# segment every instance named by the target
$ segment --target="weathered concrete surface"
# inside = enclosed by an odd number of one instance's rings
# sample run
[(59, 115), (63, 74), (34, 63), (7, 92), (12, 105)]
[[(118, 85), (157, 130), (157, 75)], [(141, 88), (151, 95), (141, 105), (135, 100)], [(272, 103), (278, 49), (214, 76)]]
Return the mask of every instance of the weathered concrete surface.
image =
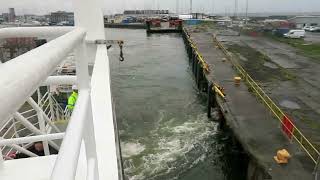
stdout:
[(320, 43), (320, 33), (318, 32), (306, 32), (305, 41), (315, 43)]
[[(236, 73), (229, 61), (223, 61), (224, 55), (216, 46), (213, 42), (213, 39), (210, 32), (202, 31), (193, 32), (192, 28), (187, 28), (190, 35), (196, 44), (197, 48), (204, 58), (209, 64), (212, 71), (207, 76), (208, 79), (220, 85), (226, 89), (227, 99), (226, 103), (220, 100), (220, 105), (227, 120), (228, 125), (232, 128), (239, 141), (240, 141), (244, 148), (251, 156), (273, 179), (286, 180), (293, 180), (312, 179), (312, 172), (313, 164), (307, 157), (305, 153), (300, 150), (295, 144), (291, 144), (282, 133), (279, 126), (279, 123), (254, 95), (249, 92), (247, 87), (243, 83), (238, 87), (234, 86), (233, 79)], [(273, 157), (279, 149), (282, 149), (285, 148), (291, 153), (293, 157), (288, 165), (279, 165), (274, 161)]]
[[(240, 63), (245, 66), (249, 64), (249, 65), (261, 59), (261, 57), (253, 57), (248, 56), (249, 52), (253, 54), (259, 53), (265, 56), (266, 60), (262, 60), (269, 63), (269, 68), (266, 68), (261, 65), (256, 65), (255, 69), (261, 69), (250, 73), (254, 79), (258, 79), (260, 83), (272, 99), (277, 102), (277, 104), (281, 106), (282, 102), (287, 101), (293, 102), (299, 106), (299, 108), (295, 108), (284, 106), (281, 107), (293, 120), (299, 129), (318, 147), (320, 147), (320, 75), (320, 59), (312, 59), (302, 56), (297, 49), (294, 48), (289, 45), (264, 37), (251, 37), (243, 35), (231, 37), (218, 35), (218, 39), (223, 40), (223, 42), (230, 51), (237, 55)], [(243, 51), (239, 52), (234, 48), (234, 44), (248, 50), (245, 52)], [(258, 77), (275, 75), (276, 71), (283, 72), (277, 74), (277, 78), (260, 78)], [(275, 71), (274, 67), (278, 67)]]

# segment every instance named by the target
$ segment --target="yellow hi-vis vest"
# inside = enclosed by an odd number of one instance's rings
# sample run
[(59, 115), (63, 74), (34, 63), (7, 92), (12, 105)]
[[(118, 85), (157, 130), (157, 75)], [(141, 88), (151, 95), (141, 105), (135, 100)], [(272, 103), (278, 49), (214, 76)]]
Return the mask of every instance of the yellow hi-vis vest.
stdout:
[(77, 100), (78, 94), (78, 93), (73, 91), (73, 92), (68, 99), (68, 103), (67, 107), (69, 110), (73, 110), (75, 106)]

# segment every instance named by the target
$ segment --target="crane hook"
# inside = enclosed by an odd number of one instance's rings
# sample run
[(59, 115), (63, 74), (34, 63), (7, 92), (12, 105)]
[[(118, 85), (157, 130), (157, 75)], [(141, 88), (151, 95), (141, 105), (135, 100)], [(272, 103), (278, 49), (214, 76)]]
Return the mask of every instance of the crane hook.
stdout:
[(124, 61), (123, 48), (123, 46), (124, 42), (122, 41), (118, 41), (118, 43), (120, 50), (120, 54), (119, 59), (122, 63)]

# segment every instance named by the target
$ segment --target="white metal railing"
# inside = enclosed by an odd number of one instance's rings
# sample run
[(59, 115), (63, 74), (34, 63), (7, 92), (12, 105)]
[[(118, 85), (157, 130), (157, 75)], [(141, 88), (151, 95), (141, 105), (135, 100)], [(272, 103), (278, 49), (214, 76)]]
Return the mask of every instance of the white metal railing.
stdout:
[[(58, 117), (64, 118), (63, 112), (60, 106), (50, 93), (45, 93), (42, 99), (39, 100), (40, 103), (47, 100), (44, 99), (51, 99), (51, 110), (46, 113), (44, 112), (42, 107), (37, 104), (33, 99), (29, 98), (24, 106), (31, 106), (31, 108), (19, 113), (26, 119), (26, 120), (30, 122), (33, 127), (40, 127), (41, 131), (44, 132), (49, 133), (53, 130), (56, 132), (62, 132), (55, 126), (54, 122), (61, 119)], [(0, 128), (0, 135), (2, 139), (6, 139), (19, 138), (20, 136), (25, 137), (33, 136), (34, 132), (26, 127), (22, 125), (20, 121), (12, 117)], [(10, 159), (8, 154), (14, 153), (20, 150), (21, 152), (21, 148), (17, 149), (17, 146), (14, 147), (10, 146), (3, 146), (1, 149), (6, 159)], [(22, 148), (28, 148), (31, 144), (30, 142), (26, 144), (22, 144)], [(27, 154), (31, 154), (28, 151)], [(25, 149), (24, 153), (27, 151)], [(41, 127), (41, 123), (42, 125), (42, 130)]]
[[(115, 144), (117, 134), (115, 132), (116, 125), (113, 120), (114, 117), (112, 111), (113, 111), (111, 90), (110, 83), (111, 85), (110, 74), (109, 61), (107, 51), (105, 45), (98, 45), (96, 55), (95, 65), (93, 71), (91, 82), (91, 92), (92, 106), (94, 130), (96, 135), (97, 151), (99, 170), (99, 175), (100, 179), (123, 179), (121, 160), (121, 154), (115, 155), (119, 149), (119, 141), (118, 144), (118, 150), (116, 146), (110, 146), (110, 144)], [(118, 163), (119, 165), (119, 171), (118, 168)]]
[[(51, 180), (72, 179), (75, 177), (77, 168), (81, 145), (82, 140), (89, 137), (83, 135), (90, 135), (83, 132), (85, 125), (87, 131), (90, 125), (92, 128), (92, 117), (93, 116), (89, 117), (89, 110), (91, 110), (90, 95), (88, 90), (81, 90), (79, 93), (79, 97), (75, 108), (70, 121), (62, 144), (61, 149), (54, 168), (52, 173)], [(91, 152), (95, 152), (90, 148), (96, 148), (94, 147), (86, 146), (86, 151)], [(72, 149), (68, 148), (72, 146)], [(71, 149), (72, 153), (69, 153)], [(94, 159), (96, 160), (96, 156)]]
[[(49, 144), (53, 147), (58, 148), (58, 146), (51, 140), (64, 137), (51, 177), (52, 180), (69, 179), (74, 179), (77, 171), (77, 166), (81, 148), (85, 148), (87, 163), (87, 179), (99, 179), (99, 169), (104, 169), (104, 177), (113, 177), (110, 179), (118, 179), (118, 165), (116, 153), (115, 138), (112, 109), (109, 70), (109, 65), (104, 61), (107, 56), (107, 51), (105, 45), (99, 45), (96, 56), (96, 60), (101, 66), (94, 69), (93, 77), (94, 85), (94, 97), (91, 96), (88, 68), (88, 63), (86, 58), (85, 49), (84, 32), (80, 29), (74, 29), (74, 30), (42, 46), (12, 60), (0, 66), (0, 76), (15, 71), (21, 71), (25, 76), (14, 76), (0, 80), (0, 86), (5, 88), (0, 90), (0, 99), (6, 97), (11, 97), (10, 102), (4, 99), (0, 103), (0, 107), (4, 109), (0, 114), (0, 119), (4, 119), (13, 114), (14, 119), (18, 120), (24, 127), (32, 132), (31, 136), (0, 140), (0, 146), (6, 146), (10, 147), (20, 143), (29, 143), (39, 139)], [(58, 111), (60, 115), (62, 110), (60, 107), (51, 107), (52, 103), (51, 93), (45, 93), (39, 101), (38, 104), (28, 97), (41, 85), (61, 84), (65, 83), (74, 84), (76, 80), (79, 90), (79, 97), (65, 134), (47, 134), (41, 126), (41, 120), (34, 125), (28, 121), (29, 117), (25, 117), (17, 111), (19, 107), (26, 99), (34, 110), (27, 110), (24, 114), (30, 114), (30, 117), (35, 117), (40, 114), (45, 122), (49, 124), (52, 120), (57, 119), (54, 111)], [(77, 73), (76, 76), (68, 77), (67, 76), (49, 77), (50, 73), (55, 69), (62, 59), (75, 48), (77, 64), (76, 62)], [(98, 129), (97, 133), (105, 133), (100, 130), (111, 131), (106, 144), (100, 137), (98, 141), (104, 145), (96, 144), (96, 138), (101, 135), (94, 132), (94, 128)], [(104, 124), (100, 127), (100, 116), (96, 115), (103, 112), (106, 120), (110, 120), (109, 124)], [(91, 98), (95, 100), (95, 104), (96, 110), (92, 112)], [(103, 81), (104, 88), (98, 88)], [(106, 105), (105, 109), (96, 107)], [(96, 97), (105, 97), (102, 101)], [(97, 155), (96, 146), (100, 149)], [(17, 89), (14, 93), (9, 89)], [(95, 121), (91, 114), (95, 113)], [(84, 147), (80, 146), (84, 141)], [(99, 123), (95, 126), (93, 122)], [(108, 164), (109, 159), (112, 163)], [(107, 92), (101, 92), (102, 89)], [(36, 128), (36, 124), (40, 129)], [(4, 162), (0, 161), (0, 165)], [(111, 154), (104, 154), (109, 152)], [(29, 113), (34, 112), (34, 114)]]
[[(44, 113), (47, 117), (48, 121), (53, 122), (53, 123), (57, 121), (66, 120), (64, 113), (64, 111), (60, 105), (57, 101), (53, 96), (51, 92), (47, 92), (39, 101), (38, 103), (39, 107), (43, 110)], [(34, 105), (35, 107), (35, 103), (31, 103)]]
[[(80, 145), (83, 138), (83, 128), (89, 119), (88, 107), (91, 107), (89, 89), (88, 64), (85, 60), (84, 49), (84, 38), (85, 32), (78, 28), (42, 46), (12, 60), (0, 65), (0, 74), (3, 78), (7, 74), (13, 74), (5, 79), (1, 79), (0, 83), (1, 87), (0, 106), (2, 109), (0, 112), (0, 119), (5, 119), (11, 115), (28, 129), (38, 136), (25, 137), (1, 140), (0, 143), (1, 146), (10, 146), (21, 143), (32, 142), (40, 139), (57, 149), (60, 148), (50, 138), (62, 138), (62, 134), (57, 135), (44, 133), (43, 122), (39, 121), (37, 125), (39, 126), (40, 130), (25, 117), (17, 111), (21, 104), (27, 99), (30, 105), (34, 108), (37, 113), (31, 115), (30, 117), (36, 117), (39, 113), (43, 119), (49, 121), (54, 119), (54, 111), (63, 111), (59, 106), (53, 107), (53, 100), (50, 93), (46, 93), (39, 101), (39, 106), (29, 97), (45, 80), (50, 83), (50, 81), (59, 81), (59, 79), (47, 78), (68, 54), (76, 48), (79, 60), (84, 62), (77, 62), (78, 73), (78, 77), (81, 77), (81, 82), (77, 81), (80, 87), (79, 99), (75, 108), (75, 112), (67, 129), (66, 136), (63, 141), (51, 179), (73, 179), (75, 175), (76, 165), (78, 157), (70, 154), (70, 150), (80, 152)], [(66, 166), (65, 159), (72, 157), (74, 158), (70, 161), (70, 166), (73, 171), (65, 169)], [(63, 174), (70, 178), (59, 178), (61, 171), (67, 171)], [(25, 76), (17, 76), (11, 72), (19, 72)], [(95, 151), (90, 151), (91, 146), (87, 145), (87, 151), (95, 154)], [(33, 110), (29, 110), (23, 113), (30, 114)], [(5, 33), (4, 32), (0, 30), (0, 35)], [(6, 33), (11, 31), (4, 29)], [(77, 128), (79, 124), (82, 128)], [(77, 142), (78, 146), (73, 146)], [(11, 30), (17, 31), (15, 28)], [(83, 101), (83, 97), (87, 100)], [(60, 77), (60, 80), (65, 78)], [(73, 140), (78, 138), (78, 141)], [(89, 163), (92, 164), (92, 159)], [(96, 164), (95, 168), (99, 167)], [(3, 162), (1, 157), (1, 164)]]
[(55, 133), (57, 134), (52, 134), (44, 135), (29, 137), (24, 137), (12, 139), (4, 139), (0, 141), (0, 146), (5, 146), (15, 144), (22, 144), (32, 142), (34, 142), (46, 140), (53, 140), (62, 139), (64, 137), (65, 133)]
[[(7, 78), (1, 79), (0, 84), (1, 88), (0, 93), (1, 94), (0, 101), (0, 106), (2, 109), (0, 112), (0, 119), (6, 119), (13, 113), (17, 111), (19, 107), (23, 104), (26, 97), (29, 97), (54, 70), (69, 53), (83, 40), (85, 33), (82, 29), (75, 29), (74, 30), (54, 40), (16, 58), (6, 63), (0, 65), (0, 73), (1, 77), (9, 77)], [(19, 71), (19, 74), (15, 73)], [(23, 76), (19, 75), (23, 73)], [(16, 91), (11, 91), (14, 89)], [(0, 32), (3, 30), (2, 28)]]
[[(0, 138), (5, 139), (10, 139), (22, 137), (30, 137), (34, 135), (34, 132), (29, 129), (21, 124), (21, 122), (20, 122), (14, 118), (10, 118), (2, 127), (0, 130)], [(39, 127), (39, 112), (38, 112), (34, 109), (30, 109), (20, 113), (26, 120), (30, 121), (31, 125), (35, 127)], [(20, 150), (15, 147), (9, 146), (3, 146), (1, 149), (6, 159), (11, 159), (7, 157), (10, 155), (9, 154), (19, 151)], [(51, 121), (47, 116), (48, 115), (43, 114), (44, 118), (48, 119), (46, 128), (42, 131), (45, 132), (50, 133), (52, 128), (56, 132), (61, 132)], [(30, 141), (29, 143), (23, 144), (22, 143), (22, 148), (26, 148), (30, 146), (31, 145)]]
[[(78, 163), (79, 159), (86, 160), (86, 179), (91, 180), (106, 179), (110, 180), (123, 179), (118, 170), (118, 164), (115, 129), (113, 118), (113, 113), (110, 83), (110, 72), (106, 46), (102, 44), (98, 45), (90, 42), (97, 42), (97, 40), (105, 40), (105, 34), (103, 26), (103, 17), (98, 0), (73, 0), (75, 16), (76, 28), (55, 28), (51, 27), (41, 28), (22, 28), (0, 29), (0, 38), (23, 37), (56, 36), (61, 36), (6, 63), (0, 64), (0, 77), (8, 77), (0, 80), (0, 121), (12, 117), (28, 129), (32, 131), (32, 136), (22, 137), (15, 137), (11, 139), (0, 140), (0, 146), (15, 146), (20, 143), (28, 143), (36, 141), (41, 141), (46, 142), (55, 148), (56, 146), (53, 140), (63, 138), (62, 144), (54, 164), (50, 179), (53, 180), (73, 180), (78, 172)], [(52, 85), (71, 85), (76, 83), (79, 90), (79, 96), (67, 128), (65, 133), (48, 134), (43, 127), (44, 123), (50, 124), (51, 119), (57, 119), (52, 112), (56, 110), (61, 113), (60, 107), (51, 107), (50, 104), (54, 104), (50, 98), (46, 97), (40, 98), (39, 102), (35, 103), (30, 97), (41, 85), (51, 86)], [(76, 76), (69, 77), (65, 76), (49, 77), (66, 57), (69, 53), (74, 53), (76, 64)], [(37, 113), (39, 121), (36, 128), (25, 116), (18, 113), (18, 109), (27, 100)], [(90, 87), (90, 80), (88, 70), (88, 61), (96, 63), (94, 68)], [(0, 155), (0, 167), (4, 164), (3, 158)], [(0, 168), (0, 172), (6, 168)], [(50, 94), (45, 94), (45, 96), (50, 96)]]

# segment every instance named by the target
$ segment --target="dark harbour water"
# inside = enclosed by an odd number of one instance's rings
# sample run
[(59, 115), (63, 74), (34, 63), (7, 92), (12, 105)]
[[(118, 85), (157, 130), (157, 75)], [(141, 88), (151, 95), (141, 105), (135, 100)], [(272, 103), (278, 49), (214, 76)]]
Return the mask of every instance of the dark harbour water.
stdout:
[(167, 34), (146, 36), (145, 30), (106, 29), (108, 39), (120, 39), (125, 40), (124, 54), (126, 62), (118, 63), (119, 49), (115, 46), (108, 51), (111, 62), (112, 78), (112, 91), (116, 106), (117, 120), (119, 125), (123, 162), (127, 179), (134, 180), (169, 180), (173, 179), (182, 180), (244, 180), (246, 173), (246, 157), (239, 148), (233, 143), (230, 131), (220, 131), (217, 122), (209, 121), (206, 115), (206, 97), (198, 93), (188, 64), (187, 56), (181, 35), (175, 34)]

